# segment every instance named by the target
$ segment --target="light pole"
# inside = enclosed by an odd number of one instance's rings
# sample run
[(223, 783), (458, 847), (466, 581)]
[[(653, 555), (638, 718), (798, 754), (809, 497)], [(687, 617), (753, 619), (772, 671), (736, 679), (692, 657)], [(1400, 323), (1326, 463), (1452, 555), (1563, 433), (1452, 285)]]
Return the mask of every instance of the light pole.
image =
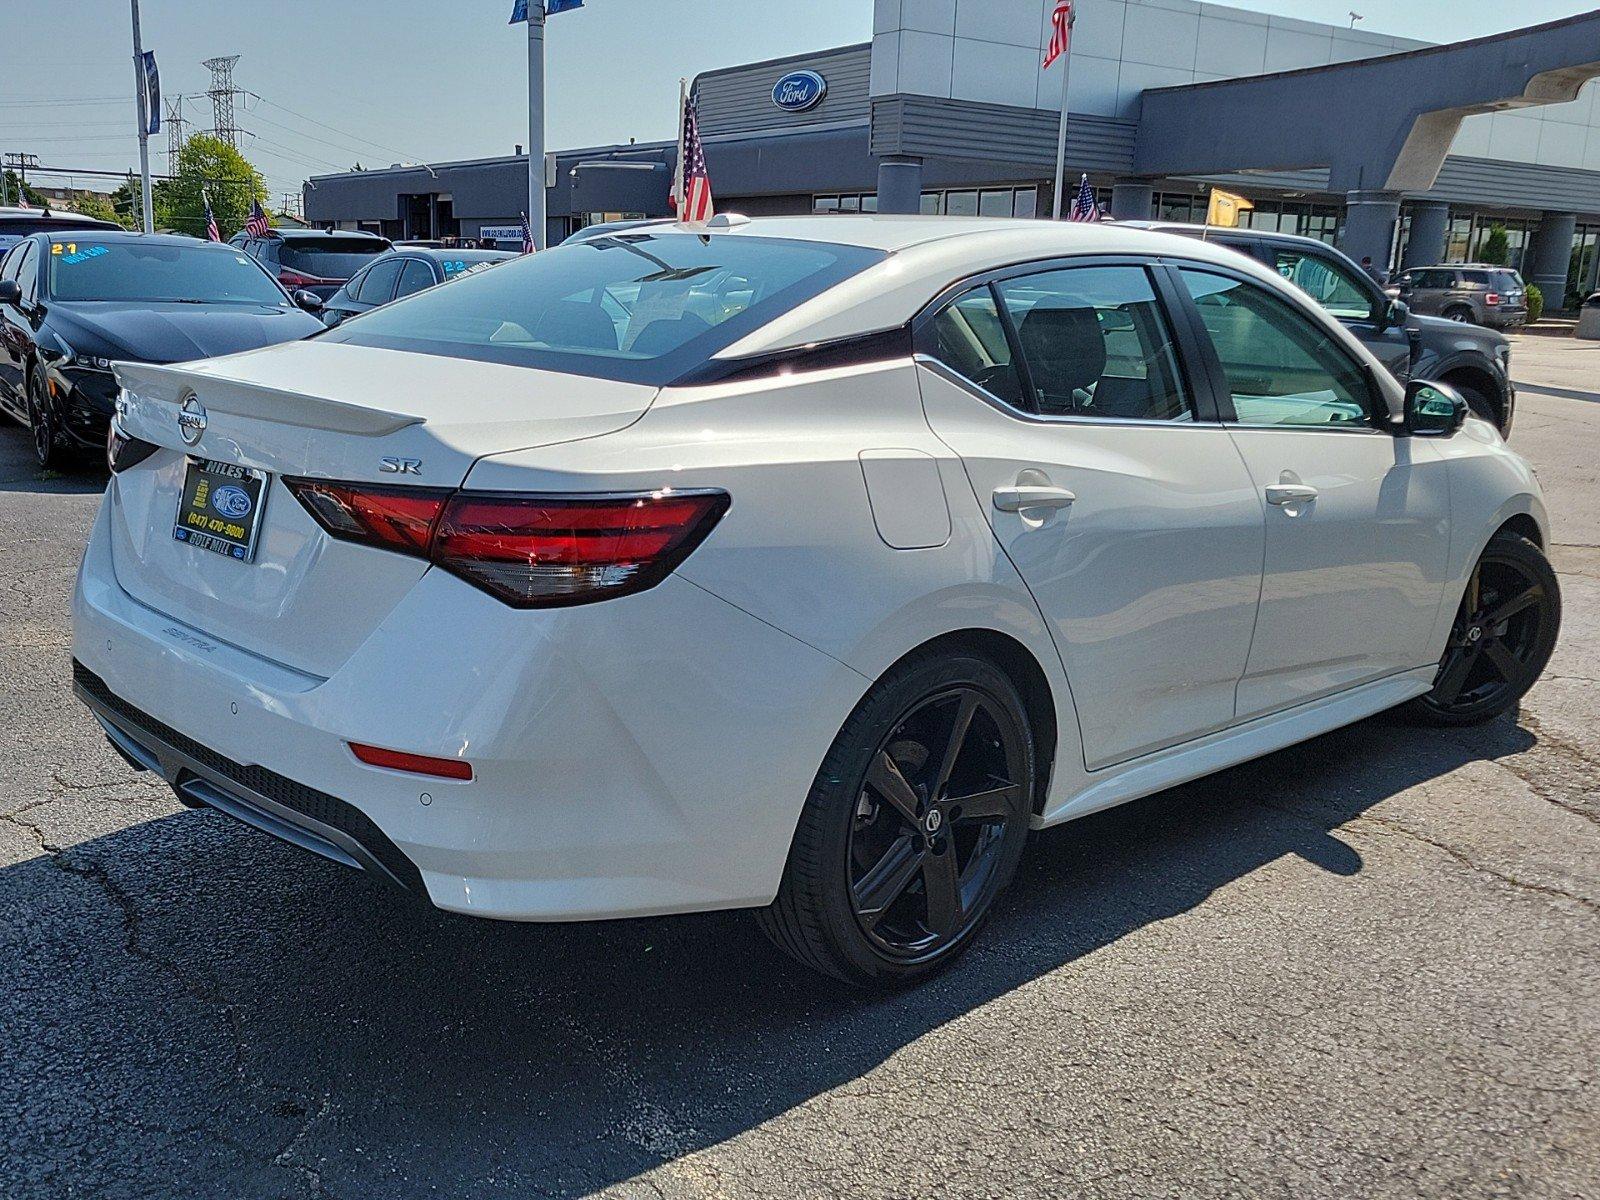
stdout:
[(545, 7), (542, 0), (530, 0), (527, 6), (528, 54), (529, 139), (528, 154), (528, 222), (535, 249), (544, 250), (546, 241), (546, 196), (544, 178), (545, 125), (544, 114), (545, 73), (544, 50)]
[(133, 59), (136, 81), (136, 109), (137, 115), (141, 174), (142, 226), (144, 234), (153, 233), (152, 193), (149, 163), (148, 132), (149, 128), (148, 102), (140, 25), (139, 0), (130, 0), (131, 6), (133, 45)]

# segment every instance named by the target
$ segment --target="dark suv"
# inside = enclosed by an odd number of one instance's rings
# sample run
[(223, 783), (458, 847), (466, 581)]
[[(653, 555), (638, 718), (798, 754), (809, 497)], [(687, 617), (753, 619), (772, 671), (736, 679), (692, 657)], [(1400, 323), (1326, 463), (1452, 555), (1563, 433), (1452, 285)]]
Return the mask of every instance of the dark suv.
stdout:
[(1514, 270), (1489, 264), (1459, 264), (1408, 269), (1397, 277), (1398, 295), (1415, 312), (1439, 315), (1449, 320), (1501, 328), (1521, 327), (1527, 320), (1526, 287), (1520, 275)]
[(389, 239), (367, 232), (335, 230), (287, 230), (274, 228), (265, 238), (252, 238), (241, 230), (229, 242), (261, 262), (291, 294), (300, 290), (309, 291), (324, 300), (329, 298), (374, 257), (392, 249)]
[(1275, 270), (1308, 292), (1322, 307), (1343, 324), (1401, 380), (1417, 378), (1449, 383), (1460, 391), (1475, 414), (1495, 424), (1503, 436), (1510, 437), (1516, 395), (1509, 377), (1510, 342), (1494, 330), (1412, 312), (1406, 303), (1390, 299), (1361, 267), (1340, 251), (1316, 239), (1247, 228), (1216, 228), (1180, 223), (1121, 222), (1189, 236), (1232, 247)]

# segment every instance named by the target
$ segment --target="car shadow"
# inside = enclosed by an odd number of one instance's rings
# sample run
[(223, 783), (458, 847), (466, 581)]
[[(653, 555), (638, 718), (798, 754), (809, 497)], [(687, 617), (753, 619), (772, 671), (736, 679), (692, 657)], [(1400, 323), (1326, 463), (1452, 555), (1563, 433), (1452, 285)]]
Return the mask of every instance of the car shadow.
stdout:
[(1037, 835), (981, 943), (952, 969), (917, 989), (886, 995), (857, 993), (790, 964), (739, 913), (567, 926), (493, 924), (404, 904), (372, 881), (277, 844), (214, 813), (177, 813), (0, 871), (0, 912), (21, 923), (0, 945), (16, 969), (7, 1065), (0, 1068), (0, 1110), (48, 1114), (51, 1128), (73, 1130), (71, 1165), (43, 1134), (13, 1141), (8, 1170), (91, 1195), (151, 1187), (166, 1194), (278, 1195), (300, 1182), (312, 1195), (579, 1196), (733, 1137), (866, 1073), (927, 1032), (1151, 924), (1188, 911), (1231, 882), (1288, 855), (1345, 878), (1364, 864), (1336, 829), (1389, 796), (1478, 760), (1524, 752), (1535, 738), (1507, 719), (1463, 734), (1404, 727), (1391, 717), (1342, 730), (1239, 768)]
[(107, 473), (105, 467), (89, 463), (77, 464), (62, 470), (46, 470), (37, 466), (31, 455), (19, 461), (19, 456), (8, 455), (0, 464), (0, 492), (82, 495), (103, 493), (106, 489)]

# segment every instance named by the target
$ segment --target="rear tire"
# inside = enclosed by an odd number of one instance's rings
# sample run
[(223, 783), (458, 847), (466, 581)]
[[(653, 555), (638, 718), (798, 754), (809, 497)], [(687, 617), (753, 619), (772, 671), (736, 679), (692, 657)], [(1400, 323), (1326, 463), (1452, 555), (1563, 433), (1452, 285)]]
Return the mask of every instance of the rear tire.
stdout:
[(1446, 319), (1460, 323), (1475, 324), (1471, 308), (1464, 306), (1452, 306), (1444, 311), (1442, 315)]
[(1544, 670), (1554, 650), (1562, 614), (1558, 578), (1542, 550), (1530, 540), (1515, 534), (1500, 533), (1490, 541), (1468, 581), (1432, 690), (1409, 704), (1406, 711), (1425, 722), (1443, 726), (1471, 725), (1489, 721), (1514, 708)]
[(945, 967), (969, 947), (989, 917), (995, 898), (1011, 880), (1025, 844), (1034, 793), (1036, 754), (1026, 710), (1015, 685), (994, 663), (969, 651), (917, 653), (896, 666), (869, 691), (842, 727), (818, 772), (801, 815), (777, 898), (755, 918), (776, 946), (812, 969), (858, 985), (892, 986), (917, 981)]

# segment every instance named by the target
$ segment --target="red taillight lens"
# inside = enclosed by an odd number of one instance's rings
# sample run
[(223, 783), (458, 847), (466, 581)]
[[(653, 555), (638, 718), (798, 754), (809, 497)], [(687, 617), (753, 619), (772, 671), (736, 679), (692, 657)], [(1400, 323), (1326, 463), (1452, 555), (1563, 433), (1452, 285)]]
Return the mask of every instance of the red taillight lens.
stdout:
[(349, 746), (359, 760), (370, 765), (407, 772), (457, 780), (471, 780), (473, 776), (471, 765), (464, 760), (432, 757), (351, 742)]
[(1489, 305), (1498, 305), (1501, 301), (1501, 297), (1498, 293), (1492, 292), (1488, 292), (1485, 296), (1485, 302)]
[(280, 268), (279, 281), (286, 289), (307, 288), (317, 286), (324, 286), (344, 282), (339, 280), (333, 280), (307, 275), (284, 268)]
[(519, 608), (583, 603), (645, 590), (667, 576), (705, 537), (729, 506), (727, 493), (660, 493), (611, 497), (506, 496), (464, 492), (452, 497), (436, 530), (432, 561)]
[(670, 491), (612, 496), (547, 496), (434, 490), (285, 478), (284, 483), (331, 536), (423, 557), (515, 607), (539, 607), (585, 603), (641, 591), (661, 581), (700, 544), (730, 505), (727, 493)]
[(322, 527), (337, 538), (370, 544), (426, 557), (433, 531), (451, 493), (440, 490), (349, 484), (299, 478), (285, 478), (284, 482)]

